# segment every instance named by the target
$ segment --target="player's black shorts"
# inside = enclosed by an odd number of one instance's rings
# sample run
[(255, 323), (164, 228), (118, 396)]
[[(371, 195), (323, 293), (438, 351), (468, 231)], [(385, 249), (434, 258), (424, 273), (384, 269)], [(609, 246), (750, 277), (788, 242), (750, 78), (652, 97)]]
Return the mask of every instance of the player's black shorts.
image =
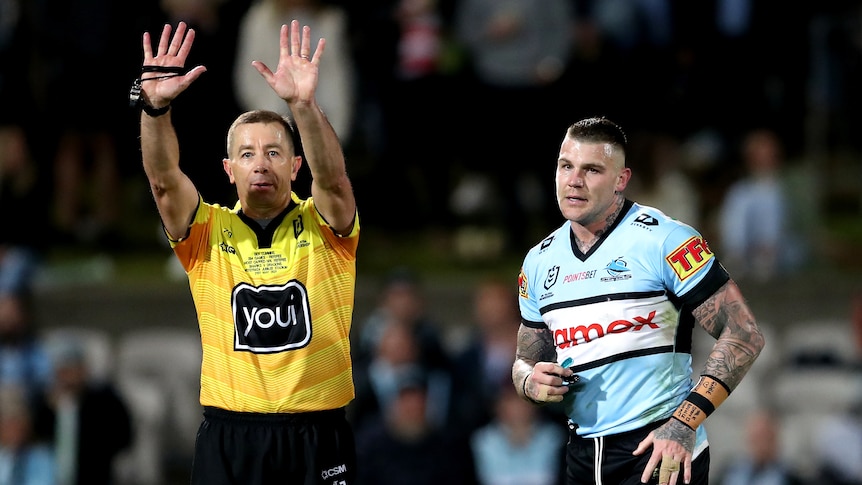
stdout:
[(343, 409), (295, 414), (265, 414), (241, 413), (206, 407), (204, 411), (204, 419), (197, 433), (191, 485), (352, 485), (355, 480), (356, 452), (353, 432)]
[[(569, 440), (566, 449), (566, 485), (639, 485), (642, 474), (651, 455), (651, 449), (637, 456), (632, 454), (642, 440), (654, 429), (665, 423), (665, 419), (639, 429), (599, 438), (585, 438), (578, 436), (570, 424)], [(707, 485), (710, 459), (708, 447), (692, 461), (692, 476), (691, 485)], [(658, 484), (658, 478), (655, 474), (648, 484)], [(676, 483), (683, 484), (682, 470)]]

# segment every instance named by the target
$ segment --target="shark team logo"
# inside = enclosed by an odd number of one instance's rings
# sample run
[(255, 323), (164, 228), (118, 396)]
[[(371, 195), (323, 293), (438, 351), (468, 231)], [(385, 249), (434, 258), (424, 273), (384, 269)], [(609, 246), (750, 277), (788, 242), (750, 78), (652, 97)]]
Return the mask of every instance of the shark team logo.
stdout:
[(600, 278), (602, 282), (618, 281), (632, 278), (631, 271), (627, 266), (627, 262), (621, 257), (618, 257), (610, 262), (604, 269), (610, 275), (608, 276)]

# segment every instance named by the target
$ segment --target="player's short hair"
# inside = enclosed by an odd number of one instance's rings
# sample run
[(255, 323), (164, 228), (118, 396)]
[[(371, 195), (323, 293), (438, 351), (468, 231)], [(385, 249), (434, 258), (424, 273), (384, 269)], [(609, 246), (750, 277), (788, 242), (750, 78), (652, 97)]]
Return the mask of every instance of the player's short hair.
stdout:
[(576, 122), (569, 127), (567, 131), (567, 136), (573, 139), (594, 143), (609, 143), (618, 147), (625, 153), (628, 148), (628, 142), (627, 137), (624, 131), (619, 125), (605, 117), (590, 117)]
[(236, 118), (229, 128), (227, 136), (227, 154), (230, 159), (233, 144), (235, 131), (238, 126), (245, 124), (263, 123), (264, 124), (274, 123), (282, 125), (285, 131), (290, 137), (295, 155), (303, 155), (300, 137), (297, 129), (293, 120), (276, 112), (267, 110), (252, 110), (243, 113)]

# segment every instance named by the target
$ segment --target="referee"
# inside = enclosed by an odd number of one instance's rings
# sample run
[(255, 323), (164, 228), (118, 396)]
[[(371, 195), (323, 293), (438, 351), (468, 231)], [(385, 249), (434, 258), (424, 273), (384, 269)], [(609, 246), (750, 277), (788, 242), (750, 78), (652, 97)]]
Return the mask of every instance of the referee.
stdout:
[[(178, 138), (171, 122), (171, 102), (207, 70), (204, 66), (184, 69), (196, 33), (184, 23), (164, 26), (154, 52), (149, 32), (143, 34), (143, 72), (132, 88), (129, 101), (142, 109), (140, 140), (143, 164), (167, 238), (187, 274), (198, 317), (203, 352), (200, 399), (205, 411), (196, 441), (191, 481), (192, 485), (352, 484), (356, 466), (354, 438), (343, 409), (354, 397), (349, 339), (354, 300), (359, 223), (355, 200), (340, 143), (315, 98), (320, 60), (326, 44), (321, 38), (312, 51), (310, 28), (295, 21), (280, 30), (280, 57), (275, 72), (258, 60), (251, 63), (270, 87), (287, 103), (293, 119), (268, 111), (243, 112), (229, 128), (223, 170), (236, 189), (239, 201), (232, 209), (203, 201), (191, 179), (181, 171)], [(301, 200), (291, 188), (303, 163), (307, 163), (312, 177), (311, 196)], [(194, 158), (194, 149), (182, 153)]]

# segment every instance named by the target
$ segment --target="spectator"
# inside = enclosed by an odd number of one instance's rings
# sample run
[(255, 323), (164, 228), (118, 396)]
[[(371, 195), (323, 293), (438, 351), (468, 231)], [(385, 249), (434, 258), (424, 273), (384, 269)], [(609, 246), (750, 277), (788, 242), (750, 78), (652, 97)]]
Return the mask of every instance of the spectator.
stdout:
[(745, 428), (747, 440), (745, 449), (740, 456), (730, 462), (719, 483), (723, 485), (802, 485), (803, 482), (798, 474), (787, 464), (783, 462), (780, 456), (780, 423), (773, 411), (765, 409), (758, 409), (747, 415)]
[(457, 352), (454, 358), (455, 372), (457, 386), (453, 396), (457, 401), (456, 411), (458, 422), (471, 430), (488, 423), (493, 416), (494, 403), (501, 387), (511, 387), (511, 363), (515, 353), (517, 330), (520, 324), (520, 316), (516, 297), (517, 291), (514, 286), (498, 279), (487, 279), (479, 283), (474, 289), (472, 299), (472, 317), (473, 325), (467, 338), (466, 345)]
[[(848, 382), (847, 385), (856, 385), (857, 395), (856, 400), (847, 411), (830, 417), (818, 429), (814, 448), (817, 452), (817, 483), (827, 483), (833, 485), (862, 485), (862, 460), (847, 458), (862, 456), (862, 381), (857, 378), (855, 382)], [(856, 289), (851, 299), (851, 314), (852, 334), (857, 350), (857, 359), (849, 364), (857, 369), (862, 368), (862, 312), (862, 292)]]
[(428, 420), (426, 384), (425, 376), (420, 373), (406, 374), (399, 380), (397, 394), (392, 404), (379, 419), (357, 430), (357, 450), (358, 456), (357, 485), (402, 485), (408, 483), (412, 485), (470, 485), (476, 483), (469, 446), (462, 434), (447, 428), (434, 427)]
[(33, 311), (31, 295), (27, 291), (15, 293), (0, 294), (0, 385), (10, 384), (24, 387), (29, 403), (34, 405), (42, 395), (52, 377), (52, 367), (50, 357), (37, 331)]
[(4, 108), (0, 114), (0, 129), (10, 124), (17, 124), (21, 119), (29, 114), (26, 108), (32, 101), (32, 92), (30, 81), (29, 72), (21, 67), (29, 67), (32, 50), (29, 37), (29, 32), (30, 23), (27, 17), (25, 0), (1, 0), (0, 5), (0, 58), (0, 100)]
[[(439, 201), (451, 192), (451, 182), (462, 162), (459, 150), (451, 150), (444, 144), (427, 144), (427, 134), (438, 128), (437, 120), (444, 118), (460, 105), (463, 92), (458, 83), (461, 65), (456, 44), (452, 39), (451, 16), (446, 0), (392, 0), (386, 10), (380, 35), (391, 34), (384, 45), (391, 46), (392, 52), (359, 52), (360, 56), (382, 57), (371, 62), (379, 63), (389, 59), (389, 65), (379, 67), (378, 72), (367, 72), (382, 84), (379, 93), (383, 127), (384, 149), (377, 161), (376, 172), (403, 182), (389, 187), (386, 193), (369, 194), (381, 197), (378, 203), (372, 205), (388, 231), (446, 230), (453, 224), (448, 205)], [(386, 215), (384, 198), (391, 197), (409, 205), (415, 217), (393, 219)], [(449, 117), (453, 145), (459, 145), (461, 117)], [(451, 161), (443, 167), (437, 162), (444, 158)]]
[(733, 183), (726, 192), (719, 213), (719, 235), (725, 262), (729, 270), (741, 278), (747, 276), (763, 281), (769, 280), (779, 274), (792, 271), (799, 263), (801, 248), (798, 235), (791, 231), (788, 199), (783, 183), (784, 154), (781, 141), (775, 132), (767, 129), (756, 129), (747, 134), (742, 143), (741, 154), (746, 172), (745, 176)]
[(286, 104), (270, 90), (260, 89), (259, 74), (248, 66), (252, 59), (273, 62), (278, 59), (278, 45), (273, 43), (270, 39), (277, 38), (281, 25), (295, 18), (303, 25), (310, 26), (315, 35), (327, 39), (326, 55), (321, 58), (319, 83), (317, 89), (317, 97), (337, 135), (344, 145), (351, 138), (353, 128), (355, 77), (348, 36), (349, 28), (345, 9), (324, 0), (261, 0), (252, 4), (242, 17), (238, 33), (236, 60), (234, 64), (234, 86), (242, 109), (267, 109), (286, 115), (290, 114)]
[(13, 384), (0, 385), (0, 485), (55, 485), (54, 463), (54, 455), (50, 446), (35, 439), (29, 401), (24, 388)]
[(357, 428), (374, 419), (385, 415), (394, 404), (397, 398), (400, 384), (404, 378), (417, 374), (422, 374), (425, 399), (426, 419), (429, 426), (441, 428), (448, 424), (450, 417), (452, 386), (452, 377), (446, 368), (434, 367), (422, 361), (420, 343), (413, 329), (402, 321), (391, 319), (383, 328), (373, 356), (366, 365), (355, 367), (356, 397), (351, 406), (351, 417)]
[(862, 461), (857, 457), (862, 457), (862, 399), (848, 412), (831, 416), (819, 428), (814, 441), (814, 450), (816, 450), (817, 474), (816, 478), (818, 483), (834, 485), (862, 485)]
[(375, 351), (386, 327), (392, 320), (401, 322), (410, 328), (418, 340), (420, 359), (423, 364), (435, 368), (448, 368), (450, 364), (450, 357), (444, 346), (442, 330), (439, 324), (428, 311), (425, 289), (419, 276), (407, 267), (396, 267), (389, 272), (384, 279), (378, 302), (359, 328), (355, 360), (361, 365), (369, 359)]
[(18, 293), (27, 290), (32, 286), (45, 257), (48, 247), (45, 220), (48, 213), (44, 195), (39, 189), (43, 187), (44, 177), (30, 149), (27, 134), (24, 127), (20, 125), (0, 126), (0, 205), (16, 209), (9, 211), (8, 223), (14, 230), (3, 231), (0, 237), (0, 294)]
[(701, 211), (699, 194), (693, 180), (684, 170), (682, 166), (680, 142), (673, 135), (666, 133), (655, 133), (643, 131), (634, 137), (632, 142), (633, 156), (633, 168), (639, 175), (638, 180), (632, 180), (628, 188), (632, 198), (644, 204), (658, 208), (671, 217), (694, 227), (701, 227)]
[[(490, 179), (500, 203), (490, 223), (503, 231), (504, 250), (519, 250), (550, 230), (553, 213), (552, 199), (542, 194), (544, 172), (537, 160), (554, 159), (556, 154), (553, 148), (559, 143), (553, 133), (566, 124), (547, 108), (566, 98), (559, 81), (570, 60), (573, 42), (573, 15), (570, 2), (566, 0), (461, 0), (455, 7), (455, 38), (464, 48), (471, 77), (471, 109), (465, 126), (469, 126), (472, 138), (484, 142), (467, 144), (475, 150), (465, 152), (466, 169)], [(501, 130), (501, 123), (517, 123), (519, 130), (518, 136), (510, 136), (506, 130)]]
[[(86, 108), (75, 110), (74, 116), (59, 116), (40, 133), (40, 140), (51, 147), (51, 155), (53, 190), (52, 208), (54, 227), (59, 234), (55, 240), (62, 243), (117, 250), (120, 246), (122, 234), (120, 227), (122, 176), (119, 161), (122, 150), (120, 145), (121, 121), (129, 114), (127, 104), (116, 100), (128, 99), (128, 72), (114, 60), (124, 58), (114, 50), (127, 45), (123, 39), (136, 39), (129, 31), (125, 6), (108, 0), (30, 0), (31, 7), (36, 13), (34, 23), (39, 29), (35, 36), (39, 61), (37, 70), (39, 109), (51, 114), (69, 104), (69, 93), (97, 92), (101, 94), (86, 101)], [(92, 70), (101, 68), (101, 73), (95, 77)]]
[(7, 224), (12, 230), (3, 231), (0, 237), (0, 293), (16, 292), (28, 287), (43, 258), (46, 247), (47, 235), (45, 220), (48, 214), (44, 193), (35, 189), (44, 187), (44, 171), (31, 148), (29, 130), (33, 123), (34, 83), (29, 74), (33, 48), (29, 38), (30, 28), (25, 2), (21, 0), (0, 0), (0, 89), (0, 151), (0, 206), (16, 208), (7, 212)]
[(565, 463), (562, 457), (567, 436), (557, 424), (548, 422), (539, 409), (521, 398), (512, 386), (502, 386), (497, 391), (493, 405), (494, 420), (478, 429), (471, 438), (471, 446), (475, 459), (477, 475), (480, 485), (552, 485), (563, 482)]
[(95, 381), (90, 375), (83, 344), (73, 339), (58, 343), (53, 353), (55, 379), (42, 406), (38, 411), (36, 423), (43, 428), (40, 433), (51, 438), (56, 453), (58, 485), (112, 485), (115, 458), (132, 444), (132, 424), (130, 411), (124, 400), (109, 381)]

